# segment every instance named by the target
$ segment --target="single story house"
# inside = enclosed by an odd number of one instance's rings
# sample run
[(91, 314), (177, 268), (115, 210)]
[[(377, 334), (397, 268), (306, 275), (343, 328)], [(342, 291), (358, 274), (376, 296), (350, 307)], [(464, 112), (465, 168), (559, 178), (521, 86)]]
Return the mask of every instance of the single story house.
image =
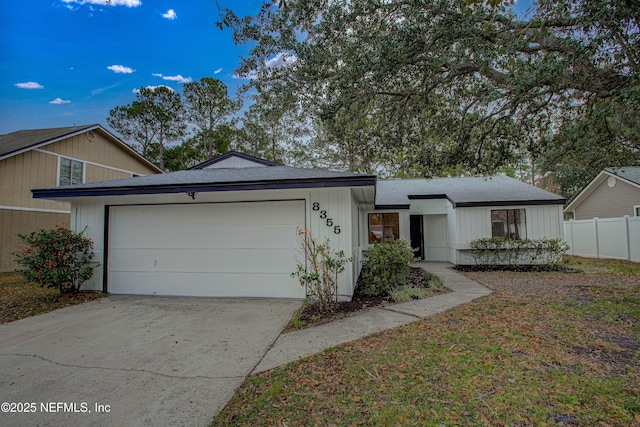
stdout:
[(33, 190), (34, 198), (71, 201), (71, 227), (76, 230), (87, 229), (86, 235), (94, 240), (97, 260), (101, 264), (87, 288), (118, 294), (174, 295), (193, 296), (304, 298), (308, 293), (291, 275), (300, 256), (295, 228), (308, 228), (320, 241), (329, 238), (335, 250), (342, 250), (353, 259), (340, 279), (339, 296), (345, 300), (352, 296), (361, 265), (363, 251), (383, 238), (404, 238), (419, 250), (418, 255), (425, 260), (446, 261), (458, 264), (468, 262), (469, 241), (479, 237), (506, 236), (517, 238), (562, 238), (562, 207), (564, 198), (504, 176), (380, 181), (373, 175), (289, 167), (237, 152), (229, 152), (189, 170), (114, 181)]
[(614, 218), (626, 216), (640, 217), (640, 165), (615, 168), (606, 168), (597, 175), (565, 208), (565, 213), (572, 213), (575, 220), (582, 220), (596, 218)]
[(20, 241), (16, 234), (26, 234), (39, 229), (49, 229), (59, 225), (69, 225), (70, 215), (70, 204), (64, 200), (48, 200), (32, 198), (30, 189), (34, 188), (64, 186), (144, 175), (158, 174), (162, 171), (101, 126), (91, 125), (18, 131), (0, 136), (0, 272), (14, 271), (18, 266), (14, 261), (12, 253), (18, 249)]

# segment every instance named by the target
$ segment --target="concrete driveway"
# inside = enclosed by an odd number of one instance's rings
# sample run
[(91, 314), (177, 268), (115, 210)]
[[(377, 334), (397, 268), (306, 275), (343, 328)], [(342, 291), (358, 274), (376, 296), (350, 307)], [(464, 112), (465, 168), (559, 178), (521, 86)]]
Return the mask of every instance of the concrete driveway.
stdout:
[(65, 425), (126, 425), (165, 426), (182, 425), (207, 426), (232, 396), (235, 390), (258, 363), (278, 336), (294, 310), (300, 306), (301, 301), (235, 299), (140, 297), (109, 297), (101, 300), (25, 319), (0, 326), (0, 425)]

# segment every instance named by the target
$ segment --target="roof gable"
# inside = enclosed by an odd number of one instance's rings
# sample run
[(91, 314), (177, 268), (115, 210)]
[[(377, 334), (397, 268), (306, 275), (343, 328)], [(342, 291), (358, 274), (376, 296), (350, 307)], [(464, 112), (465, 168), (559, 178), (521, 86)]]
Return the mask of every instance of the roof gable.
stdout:
[(640, 188), (640, 167), (636, 166), (628, 166), (630, 167), (606, 168), (602, 171), (568, 204), (564, 210), (566, 212), (572, 212), (590, 196), (600, 184), (611, 176), (622, 179), (625, 182), (636, 187)]
[(192, 170), (199, 169), (230, 168), (263, 167), (268, 166), (282, 166), (281, 164), (254, 156), (233, 150), (204, 162), (191, 168)]
[(85, 133), (89, 136), (93, 132), (99, 132), (107, 137), (108, 140), (138, 160), (160, 173), (164, 172), (128, 145), (114, 135), (98, 124), (90, 125), (54, 128), (17, 131), (9, 134), (0, 135), (0, 160), (18, 155), (19, 154), (45, 146)]

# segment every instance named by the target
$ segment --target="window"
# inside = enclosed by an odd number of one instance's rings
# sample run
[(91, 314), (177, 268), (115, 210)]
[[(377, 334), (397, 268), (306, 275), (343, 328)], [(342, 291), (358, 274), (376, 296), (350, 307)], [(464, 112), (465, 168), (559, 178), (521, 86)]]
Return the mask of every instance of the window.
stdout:
[(506, 238), (520, 240), (526, 239), (526, 228), (525, 209), (506, 209), (502, 210), (491, 210), (492, 238)]
[(81, 162), (61, 157), (60, 159), (59, 186), (65, 186), (79, 184), (83, 183), (83, 163)]
[(639, 217), (640, 217), (640, 205), (636, 205), (638, 206), (634, 206), (634, 216)]
[(374, 213), (368, 215), (369, 237), (369, 243), (376, 243), (380, 242), (384, 239), (399, 239), (399, 213)]

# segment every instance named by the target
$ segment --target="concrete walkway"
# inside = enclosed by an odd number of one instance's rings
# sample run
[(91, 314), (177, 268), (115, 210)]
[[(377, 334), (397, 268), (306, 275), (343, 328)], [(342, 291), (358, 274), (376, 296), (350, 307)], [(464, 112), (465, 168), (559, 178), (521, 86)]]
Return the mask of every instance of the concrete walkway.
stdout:
[(441, 278), (445, 286), (454, 292), (419, 300), (372, 309), (360, 314), (311, 328), (280, 335), (273, 345), (254, 369), (252, 373), (262, 372), (320, 352), (325, 349), (356, 340), (386, 330), (406, 325), (445, 311), (491, 293), (487, 288), (451, 269), (452, 264), (437, 262), (421, 262), (413, 264), (437, 275)]

